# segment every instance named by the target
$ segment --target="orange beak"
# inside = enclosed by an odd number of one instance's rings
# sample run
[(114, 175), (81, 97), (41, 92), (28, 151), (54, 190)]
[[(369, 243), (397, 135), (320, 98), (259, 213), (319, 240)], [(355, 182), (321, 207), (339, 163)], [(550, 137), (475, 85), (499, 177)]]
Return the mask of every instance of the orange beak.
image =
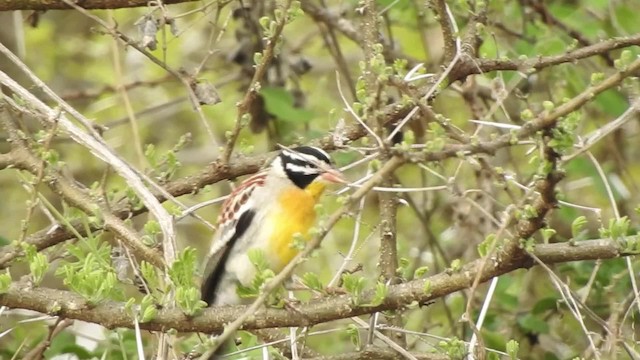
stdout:
[(330, 169), (320, 174), (320, 178), (328, 182), (335, 183), (343, 184), (347, 184), (348, 183), (345, 179), (342, 173), (335, 169)]

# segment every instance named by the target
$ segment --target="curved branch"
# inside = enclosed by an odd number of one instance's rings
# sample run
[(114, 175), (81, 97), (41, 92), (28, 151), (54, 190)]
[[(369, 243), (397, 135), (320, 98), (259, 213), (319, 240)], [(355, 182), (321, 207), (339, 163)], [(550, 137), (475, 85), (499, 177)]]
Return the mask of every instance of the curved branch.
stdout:
[[(535, 265), (532, 259), (524, 252), (507, 248), (500, 253), (491, 261), (479, 272), (483, 259), (475, 260), (456, 272), (445, 271), (427, 278), (390, 286), (387, 296), (382, 304), (375, 306), (360, 306), (354, 305), (349, 295), (332, 296), (297, 305), (292, 309), (262, 309), (247, 318), (243, 325), (243, 329), (251, 329), (298, 326), (309, 326), (320, 323), (388, 310), (405, 308), (416, 303), (423, 305), (431, 301), (470, 287), (477, 276), (484, 283), (492, 278), (523, 268), (529, 268)], [(82, 297), (72, 292), (40, 287), (35, 288), (25, 282), (14, 282), (6, 294), (0, 295), (0, 305), (15, 308), (27, 309), (73, 319), (97, 323), (108, 328), (126, 327), (133, 328), (133, 316), (125, 307), (125, 303), (111, 301), (92, 306)], [(247, 306), (226, 306), (206, 309), (200, 316), (190, 318), (175, 308), (158, 310), (158, 315), (154, 320), (140, 325), (142, 329), (157, 331), (174, 329), (180, 332), (195, 332), (214, 333), (222, 331), (224, 326), (245, 313)], [(533, 254), (546, 264), (583, 260), (610, 259), (634, 254), (623, 251), (615, 241), (608, 239), (585, 240), (574, 245), (566, 243), (536, 245)], [(375, 297), (374, 290), (363, 294), (360, 304), (370, 303)], [(429, 293), (425, 292), (425, 285), (429, 281)]]
[[(555, 65), (571, 62), (593, 56), (600, 56), (614, 50), (635, 45), (640, 45), (640, 33), (631, 36), (614, 38), (575, 50), (564, 54), (540, 57), (534, 59), (518, 60), (486, 59), (466, 59), (457, 66), (454, 74), (450, 78), (451, 82), (463, 79), (470, 75), (495, 71), (505, 70), (518, 71), (532, 68), (538, 70)], [(362, 40), (360, 35), (352, 24), (346, 21), (336, 14), (331, 13), (320, 8), (308, 1), (302, 1), (302, 9), (315, 20), (326, 23), (335, 28), (356, 43), (361, 44)], [(8, 0), (0, 2), (0, 11), (19, 10), (68, 10), (73, 9), (63, 0), (40, 1), (34, 0)], [(148, 1), (139, 0), (86, 0), (81, 3), (83, 9), (113, 9), (148, 6)], [(392, 59), (406, 57), (385, 46), (385, 58)], [(162, 3), (166, 5), (188, 2), (193, 0), (166, 0)], [(471, 32), (468, 37), (465, 42), (475, 37), (475, 32)]]
[[(528, 0), (523, 2), (524, 5), (529, 7), (538, 13), (544, 23), (556, 27), (577, 41), (581, 46), (590, 46), (592, 43), (586, 36), (561, 21), (549, 10), (543, 1), (536, 1)], [(608, 54), (605, 53), (599, 54), (606, 62), (608, 66), (613, 67), (614, 63), (613, 59)]]
[[(34, 10), (38, 11), (57, 10), (69, 10), (73, 8), (63, 1), (65, 0), (44, 1), (36, 0), (9, 0), (0, 2), (0, 11), (21, 10)], [(113, 9), (139, 7), (147, 7), (149, 2), (144, 0), (85, 0), (78, 3), (83, 9)], [(187, 2), (191, 2), (194, 0), (163, 0), (163, 5), (175, 4)]]
[(632, 46), (640, 46), (640, 33), (626, 37), (617, 37), (571, 51), (564, 54), (538, 57), (521, 60), (501, 59), (471, 59), (463, 62), (457, 68), (456, 77), (451, 80), (460, 80), (470, 75), (497, 71), (521, 71), (526, 72), (532, 69), (539, 70), (556, 65), (573, 62), (579, 60), (608, 53), (615, 50)]
[[(12, 138), (13, 154), (13, 166), (17, 169), (27, 171), (35, 175), (40, 173), (48, 179), (45, 183), (52, 191), (60, 196), (64, 201), (88, 214), (102, 219), (104, 228), (114, 233), (130, 249), (141, 258), (161, 268), (164, 264), (161, 256), (158, 251), (144, 245), (139, 235), (132, 229), (128, 227), (122, 219), (114, 215), (104, 205), (94, 201), (89, 193), (77, 185), (74, 180), (64, 176), (57, 170), (47, 167), (42, 167), (40, 159), (30, 151), (29, 146), (26, 142), (20, 140), (19, 136), (14, 134), (19, 131), (5, 118), (3, 125)], [(15, 245), (16, 253), (20, 253), (20, 245)]]

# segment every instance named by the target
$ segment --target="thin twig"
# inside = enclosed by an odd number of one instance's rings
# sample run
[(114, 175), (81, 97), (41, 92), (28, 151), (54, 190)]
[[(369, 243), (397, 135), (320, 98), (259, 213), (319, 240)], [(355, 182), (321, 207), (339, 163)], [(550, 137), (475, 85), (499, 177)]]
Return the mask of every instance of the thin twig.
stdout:
[[(165, 246), (164, 251), (175, 254), (175, 234), (172, 218), (156, 198), (147, 188), (143, 182), (135, 173), (130, 166), (111, 150), (92, 128), (89, 121), (72, 107), (61, 99), (34, 74), (13, 54), (2, 44), (0, 44), (0, 51), (22, 70), (32, 81), (50, 97), (59, 104), (62, 109), (84, 124), (88, 133), (79, 128), (63, 114), (57, 120), (61, 129), (67, 132), (77, 142), (91, 151), (95, 156), (109, 164), (125, 179), (158, 221), (162, 230)], [(54, 118), (57, 112), (49, 107), (3, 72), (0, 71), (0, 82), (6, 86), (36, 109), (42, 114), (41, 118), (47, 122)]]
[(261, 62), (256, 66), (255, 71), (244, 97), (237, 105), (238, 112), (234, 127), (227, 139), (224, 151), (221, 157), (223, 163), (228, 163), (234, 148), (237, 139), (243, 127), (243, 117), (248, 113), (252, 103), (256, 98), (259, 90), (260, 84), (268, 69), (271, 62), (276, 57), (276, 47), (285, 25), (287, 24), (287, 12), (291, 5), (292, 0), (287, 0), (281, 9), (284, 14), (281, 18), (276, 20), (276, 26), (274, 32), (267, 42), (262, 54)]

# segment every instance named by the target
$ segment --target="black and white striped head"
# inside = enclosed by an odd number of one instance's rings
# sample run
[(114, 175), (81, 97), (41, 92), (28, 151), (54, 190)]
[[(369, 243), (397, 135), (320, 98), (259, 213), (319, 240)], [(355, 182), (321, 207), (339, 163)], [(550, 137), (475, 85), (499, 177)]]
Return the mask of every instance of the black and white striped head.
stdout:
[(303, 146), (289, 149), (284, 149), (281, 153), (278, 158), (285, 174), (294, 184), (303, 189), (319, 177), (326, 181), (336, 183), (345, 183), (342, 174), (333, 167), (329, 154), (320, 148), (308, 146)]

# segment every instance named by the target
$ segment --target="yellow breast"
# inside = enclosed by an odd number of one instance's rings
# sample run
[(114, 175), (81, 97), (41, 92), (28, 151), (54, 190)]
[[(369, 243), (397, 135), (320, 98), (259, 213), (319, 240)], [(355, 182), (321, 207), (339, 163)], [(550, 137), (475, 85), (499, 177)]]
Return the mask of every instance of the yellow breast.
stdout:
[(296, 234), (301, 234), (303, 241), (308, 240), (308, 231), (313, 225), (316, 219), (315, 204), (324, 190), (325, 185), (315, 181), (304, 190), (297, 188), (288, 189), (283, 192), (279, 198), (278, 210), (272, 215), (270, 220), (275, 224), (274, 229), (270, 238), (268, 249), (273, 252), (272, 259), (277, 260), (272, 262), (272, 270), (279, 272), (300, 250), (299, 246), (294, 246), (294, 238)]

